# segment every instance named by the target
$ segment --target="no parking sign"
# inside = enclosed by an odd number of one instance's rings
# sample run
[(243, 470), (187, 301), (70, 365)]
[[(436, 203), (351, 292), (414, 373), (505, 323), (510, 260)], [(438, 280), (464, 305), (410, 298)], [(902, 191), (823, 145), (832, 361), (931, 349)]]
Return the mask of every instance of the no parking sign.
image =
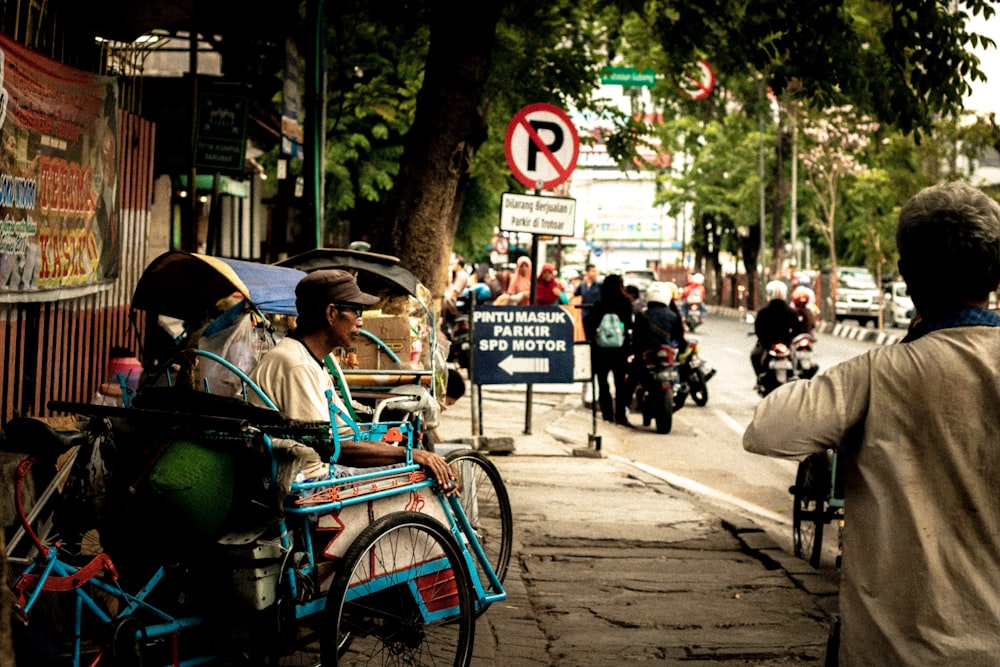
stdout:
[(579, 156), (579, 138), (576, 128), (566, 113), (557, 107), (541, 102), (524, 107), (516, 114), (508, 126), (505, 138), (505, 156), (514, 176), (521, 184), (534, 189), (551, 189), (567, 180), (575, 167)]
[(681, 83), (681, 90), (684, 95), (693, 100), (700, 100), (706, 98), (713, 90), (715, 83), (715, 75), (710, 65), (707, 61), (701, 60), (694, 68), (693, 73), (685, 75), (685, 79)]

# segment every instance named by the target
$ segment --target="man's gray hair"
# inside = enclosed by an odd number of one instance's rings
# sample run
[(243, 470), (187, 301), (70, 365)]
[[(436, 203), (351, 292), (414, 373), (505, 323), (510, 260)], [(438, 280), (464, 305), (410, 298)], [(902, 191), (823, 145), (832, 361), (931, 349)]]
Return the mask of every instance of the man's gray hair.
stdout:
[(983, 301), (1000, 282), (1000, 204), (980, 191), (964, 183), (954, 182), (926, 187), (910, 199), (901, 209), (896, 232), (896, 242), (900, 257), (899, 268), (918, 311), (923, 315), (948, 311), (966, 304)]

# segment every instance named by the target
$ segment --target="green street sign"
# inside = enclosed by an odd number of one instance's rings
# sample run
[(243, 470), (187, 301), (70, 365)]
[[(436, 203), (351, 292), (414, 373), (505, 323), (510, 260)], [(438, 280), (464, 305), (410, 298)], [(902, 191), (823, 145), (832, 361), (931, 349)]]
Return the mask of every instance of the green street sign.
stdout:
[(602, 85), (618, 85), (636, 87), (652, 87), (655, 83), (656, 76), (653, 68), (648, 68), (641, 72), (635, 67), (605, 67), (602, 71), (600, 81)]

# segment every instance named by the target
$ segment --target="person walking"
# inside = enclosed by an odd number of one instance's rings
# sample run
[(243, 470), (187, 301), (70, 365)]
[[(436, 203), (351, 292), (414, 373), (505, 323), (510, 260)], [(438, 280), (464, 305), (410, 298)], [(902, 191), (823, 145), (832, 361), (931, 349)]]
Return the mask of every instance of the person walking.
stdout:
[(840, 614), (839, 665), (996, 665), (1000, 654), (1000, 457), (1000, 318), (987, 308), (989, 296), (1000, 284), (1000, 205), (980, 191), (958, 182), (924, 188), (901, 207), (897, 227), (898, 267), (916, 307), (917, 317), (901, 344), (881, 346), (839, 364), (809, 380), (800, 380), (781, 386), (760, 402), (742, 440), (746, 451), (795, 459), (832, 449), (838, 453), (848, 517), (844, 525), (839, 600)]
[(592, 305), (596, 303), (600, 298), (601, 283), (599, 279), (599, 273), (595, 264), (587, 264), (581, 282), (575, 287), (574, 296), (581, 297), (580, 305), (582, 318), (586, 318)]
[[(627, 427), (631, 427), (627, 417), (627, 408), (630, 397), (626, 389), (626, 375), (631, 344), (630, 339), (633, 322), (632, 304), (625, 292), (621, 276), (616, 273), (606, 277), (602, 283), (600, 299), (594, 304), (584, 321), (584, 329), (591, 348), (591, 364), (598, 388), (598, 400), (603, 420)], [(615, 314), (623, 326), (624, 335), (621, 347), (602, 347), (597, 340), (598, 329), (606, 314)], [(609, 374), (614, 382), (615, 393), (613, 398), (610, 388)]]

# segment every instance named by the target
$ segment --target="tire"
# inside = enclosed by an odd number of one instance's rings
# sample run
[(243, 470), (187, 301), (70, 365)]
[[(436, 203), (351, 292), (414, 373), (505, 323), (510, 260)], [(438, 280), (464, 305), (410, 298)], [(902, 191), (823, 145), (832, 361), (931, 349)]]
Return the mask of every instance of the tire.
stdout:
[(683, 389), (678, 392), (674, 397), (673, 402), (673, 411), (675, 412), (683, 408), (689, 393), (689, 389)]
[(640, 385), (636, 390), (634, 402), (642, 416), (642, 425), (647, 428), (652, 422), (652, 411), (647, 404), (648, 396), (647, 390)]
[(672, 392), (659, 389), (655, 391), (655, 394), (648, 395), (648, 400), (655, 401), (654, 405), (656, 426), (656, 432), (660, 434), (666, 434), (670, 432), (672, 428), (673, 412), (673, 397)]
[[(471, 450), (458, 450), (446, 456), (446, 461), (452, 468), (458, 480), (461, 503), (488, 560), (498, 579), (503, 582), (507, 573), (512, 552), (513, 530), (512, 510), (507, 491), (499, 470), (484, 454)], [(477, 561), (477, 574), (484, 587), (489, 588), (488, 580)]]
[[(329, 667), (344, 664), (389, 665), (448, 665), (464, 667), (470, 664), (474, 642), (475, 612), (470, 577), (461, 548), (448, 530), (437, 520), (418, 512), (394, 512), (378, 519), (366, 528), (349, 547), (338, 567), (329, 591), (323, 616), (324, 626), (330, 630), (321, 635), (322, 666)], [(434, 611), (446, 604), (453, 613), (436, 620), (426, 620), (415, 596), (420, 597)], [(415, 581), (408, 571), (422, 562), (434, 562), (435, 567)], [(369, 564), (375, 564), (383, 573), (372, 581), (367, 575)]]
[(704, 407), (708, 401), (708, 393), (707, 384), (704, 378), (704, 375), (700, 369), (692, 369), (687, 381), (691, 397), (695, 404), (700, 407)]
[(826, 496), (829, 485), (829, 474), (827, 470), (825, 454), (809, 455), (800, 463), (797, 470), (795, 484), (792, 488), (793, 498), (793, 552), (796, 557), (806, 558), (812, 566), (818, 568), (821, 561), (823, 533), (826, 520)]

